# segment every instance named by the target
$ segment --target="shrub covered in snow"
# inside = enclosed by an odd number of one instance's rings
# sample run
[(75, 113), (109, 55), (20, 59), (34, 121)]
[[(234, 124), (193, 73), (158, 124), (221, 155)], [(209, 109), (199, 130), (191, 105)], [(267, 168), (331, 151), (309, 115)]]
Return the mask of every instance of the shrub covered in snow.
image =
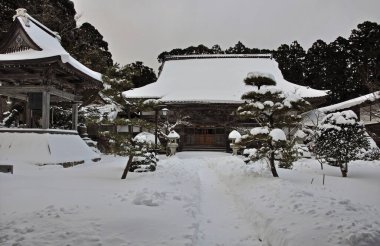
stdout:
[(365, 129), (363, 123), (359, 122), (355, 113), (350, 110), (346, 111), (328, 114), (317, 128), (317, 138), (315, 144), (315, 151), (318, 157), (326, 159), (330, 164), (335, 165), (340, 167), (343, 177), (347, 177), (348, 167), (348, 162), (358, 159), (358, 155), (363, 149), (366, 150), (370, 146), (365, 133)]
[(141, 132), (135, 136), (133, 140), (135, 141), (135, 148), (140, 150), (135, 151), (135, 156), (133, 157), (131, 167), (128, 169), (133, 172), (138, 172), (155, 171), (158, 160), (154, 151), (155, 145), (155, 138), (154, 134), (146, 132)]

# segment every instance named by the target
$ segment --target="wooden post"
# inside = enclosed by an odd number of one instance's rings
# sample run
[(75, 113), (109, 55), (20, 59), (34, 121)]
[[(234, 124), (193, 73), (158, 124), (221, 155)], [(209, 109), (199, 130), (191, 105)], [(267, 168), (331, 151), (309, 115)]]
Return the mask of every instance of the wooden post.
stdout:
[(72, 130), (77, 130), (78, 126), (78, 103), (74, 103), (72, 106)]
[(158, 140), (157, 142), (158, 134), (158, 110), (156, 107), (155, 112), (155, 150), (157, 150), (157, 144)]
[(42, 128), (45, 129), (49, 129), (50, 115), (50, 93), (46, 91), (43, 91), (42, 94)]
[(2, 107), (4, 107), (3, 104), (3, 99), (0, 95), (0, 121), (4, 120), (3, 119), (3, 114), (5, 109)]
[(31, 118), (31, 111), (30, 107), (29, 96), (25, 104), (25, 110), (26, 126), (27, 128), (31, 128), (32, 127)]

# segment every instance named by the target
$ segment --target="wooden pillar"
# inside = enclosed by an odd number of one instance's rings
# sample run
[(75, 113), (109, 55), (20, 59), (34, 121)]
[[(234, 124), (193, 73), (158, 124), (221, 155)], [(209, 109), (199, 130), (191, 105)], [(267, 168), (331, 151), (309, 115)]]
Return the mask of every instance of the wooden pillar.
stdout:
[(32, 127), (31, 118), (31, 110), (30, 105), (29, 98), (28, 98), (25, 104), (25, 114), (26, 126), (27, 128), (31, 128)]
[(157, 144), (158, 140), (157, 142), (158, 134), (158, 110), (156, 107), (155, 112), (155, 148), (157, 151)]
[(6, 109), (2, 107), (5, 107), (3, 103), (3, 101), (4, 101), (2, 97), (0, 95), (0, 122), (3, 121), (3, 114), (5, 110)]
[(74, 103), (72, 106), (72, 130), (77, 130), (78, 126), (78, 107), (79, 103)]
[(50, 115), (50, 93), (46, 91), (43, 91), (42, 94), (42, 128), (45, 129), (49, 129)]

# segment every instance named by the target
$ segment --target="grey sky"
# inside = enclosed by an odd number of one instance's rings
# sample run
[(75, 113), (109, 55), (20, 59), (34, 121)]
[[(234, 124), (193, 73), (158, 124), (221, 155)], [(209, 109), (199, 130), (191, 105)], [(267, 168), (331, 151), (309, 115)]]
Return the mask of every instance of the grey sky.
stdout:
[(77, 13), (81, 15), (80, 22), (89, 22), (97, 28), (108, 43), (113, 56), (114, 61), (124, 65), (138, 60), (153, 68), (157, 71), (158, 64), (156, 58), (163, 51), (168, 51), (174, 48), (185, 48), (191, 45), (203, 44), (210, 47), (215, 44), (219, 44), (223, 50), (241, 41), (248, 47), (276, 49), (280, 44), (289, 44), (296, 39), (306, 50), (319, 38), (329, 43), (339, 36), (348, 37), (352, 29), (356, 28), (357, 24), (367, 20), (380, 23), (380, 0), (73, 0)]

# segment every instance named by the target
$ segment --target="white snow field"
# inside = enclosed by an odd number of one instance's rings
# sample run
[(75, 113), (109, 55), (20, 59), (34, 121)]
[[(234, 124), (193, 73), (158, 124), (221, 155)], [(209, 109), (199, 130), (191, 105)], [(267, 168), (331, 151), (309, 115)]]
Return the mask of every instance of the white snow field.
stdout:
[[(47, 166), (41, 167), (21, 162), (14, 163), (14, 174), (0, 173), (0, 245), (76, 245), (227, 245), (264, 245), (268, 246), (287, 245), (291, 246), (306, 245), (346, 245), (373, 246), (380, 245), (380, 162), (357, 161), (349, 164), (349, 177), (341, 178), (339, 168), (327, 166), (322, 171), (318, 162), (312, 159), (306, 159), (296, 162), (293, 170), (278, 169), (280, 178), (273, 178), (263, 162), (246, 165), (242, 159), (225, 153), (209, 152), (182, 152), (169, 158), (161, 156), (155, 173), (129, 173), (126, 181), (120, 179), (127, 158), (108, 156), (102, 156), (101, 162), (89, 163), (65, 169), (59, 166)], [(326, 175), (324, 184), (322, 173)]]

